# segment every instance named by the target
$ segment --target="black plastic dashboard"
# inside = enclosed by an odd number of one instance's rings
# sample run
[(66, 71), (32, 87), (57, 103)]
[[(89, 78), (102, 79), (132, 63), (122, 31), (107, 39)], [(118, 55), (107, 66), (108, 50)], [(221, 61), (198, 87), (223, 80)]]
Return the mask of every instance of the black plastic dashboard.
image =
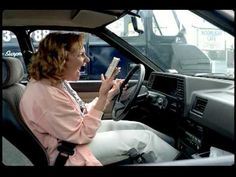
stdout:
[(150, 91), (157, 92), (162, 94), (166, 97), (168, 106), (166, 106), (166, 109), (170, 109), (168, 110), (176, 113), (176, 114), (180, 116), (184, 116), (184, 112), (185, 92), (185, 78), (182, 76), (171, 75), (162, 73), (152, 73), (149, 79), (148, 84), (147, 86)]
[(203, 126), (209, 128), (230, 139), (234, 139), (234, 80), (227, 80), (207, 78), (188, 76), (179, 74), (163, 73), (159, 72), (155, 72), (150, 75), (147, 86), (149, 91), (156, 93), (160, 93), (166, 97), (168, 106), (166, 106), (167, 111), (174, 111), (177, 116), (185, 119), (194, 121)]

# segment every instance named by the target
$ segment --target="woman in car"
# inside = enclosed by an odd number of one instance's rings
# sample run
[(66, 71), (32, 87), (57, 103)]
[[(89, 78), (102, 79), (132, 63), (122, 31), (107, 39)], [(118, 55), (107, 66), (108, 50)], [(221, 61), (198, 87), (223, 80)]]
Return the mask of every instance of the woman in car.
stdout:
[(178, 151), (159, 137), (164, 135), (141, 123), (132, 121), (125, 121), (101, 120), (104, 110), (114, 96), (119, 93), (119, 88), (123, 80), (114, 78), (120, 70), (117, 67), (110, 78), (106, 78), (102, 73), (101, 78), (101, 86), (99, 90), (99, 96), (90, 103), (86, 104), (82, 101), (78, 95), (70, 86), (68, 81), (78, 80), (81, 67), (86, 65), (90, 59), (86, 56), (83, 44), (83, 34), (65, 33), (50, 33), (40, 42), (38, 50), (32, 57), (32, 61), (29, 67), (29, 72), (30, 80), (22, 97), (20, 103), (20, 109), (23, 119), (45, 148), (50, 158), (50, 165), (54, 165), (58, 153), (57, 146), (60, 141), (65, 141), (77, 144), (75, 148), (75, 153), (68, 158), (65, 165), (92, 166), (98, 166), (105, 165), (121, 161), (129, 157), (129, 150), (133, 148), (139, 153), (151, 154), (153, 162), (170, 161), (177, 157)]

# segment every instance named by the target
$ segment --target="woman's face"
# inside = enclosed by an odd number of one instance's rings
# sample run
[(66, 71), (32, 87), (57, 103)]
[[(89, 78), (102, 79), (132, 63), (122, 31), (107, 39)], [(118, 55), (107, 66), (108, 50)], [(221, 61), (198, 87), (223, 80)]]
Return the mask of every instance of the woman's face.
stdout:
[(79, 49), (75, 47), (74, 48), (70, 53), (69, 51), (68, 56), (65, 62), (65, 65), (64, 76), (66, 80), (71, 80), (75, 81), (79, 79), (80, 75), (80, 73), (81, 67), (86, 65), (90, 60), (86, 55), (84, 47), (81, 49)]

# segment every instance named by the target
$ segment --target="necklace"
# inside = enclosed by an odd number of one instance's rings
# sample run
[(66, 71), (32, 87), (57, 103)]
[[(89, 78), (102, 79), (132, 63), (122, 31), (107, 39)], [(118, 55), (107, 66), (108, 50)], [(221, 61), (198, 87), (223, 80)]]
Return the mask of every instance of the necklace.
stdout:
[(66, 91), (73, 97), (80, 107), (82, 113), (85, 114), (87, 113), (87, 110), (84, 102), (83, 101), (76, 92), (77, 91), (73, 90), (68, 81), (64, 80), (63, 82), (63, 86)]

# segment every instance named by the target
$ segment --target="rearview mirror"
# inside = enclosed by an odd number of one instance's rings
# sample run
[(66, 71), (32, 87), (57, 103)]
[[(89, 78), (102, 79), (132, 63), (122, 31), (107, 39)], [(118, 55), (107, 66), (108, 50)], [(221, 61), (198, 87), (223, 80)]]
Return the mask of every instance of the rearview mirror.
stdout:
[(144, 26), (142, 21), (140, 17), (134, 16), (132, 16), (131, 19), (134, 30), (136, 32), (140, 34), (142, 34), (144, 31)]

